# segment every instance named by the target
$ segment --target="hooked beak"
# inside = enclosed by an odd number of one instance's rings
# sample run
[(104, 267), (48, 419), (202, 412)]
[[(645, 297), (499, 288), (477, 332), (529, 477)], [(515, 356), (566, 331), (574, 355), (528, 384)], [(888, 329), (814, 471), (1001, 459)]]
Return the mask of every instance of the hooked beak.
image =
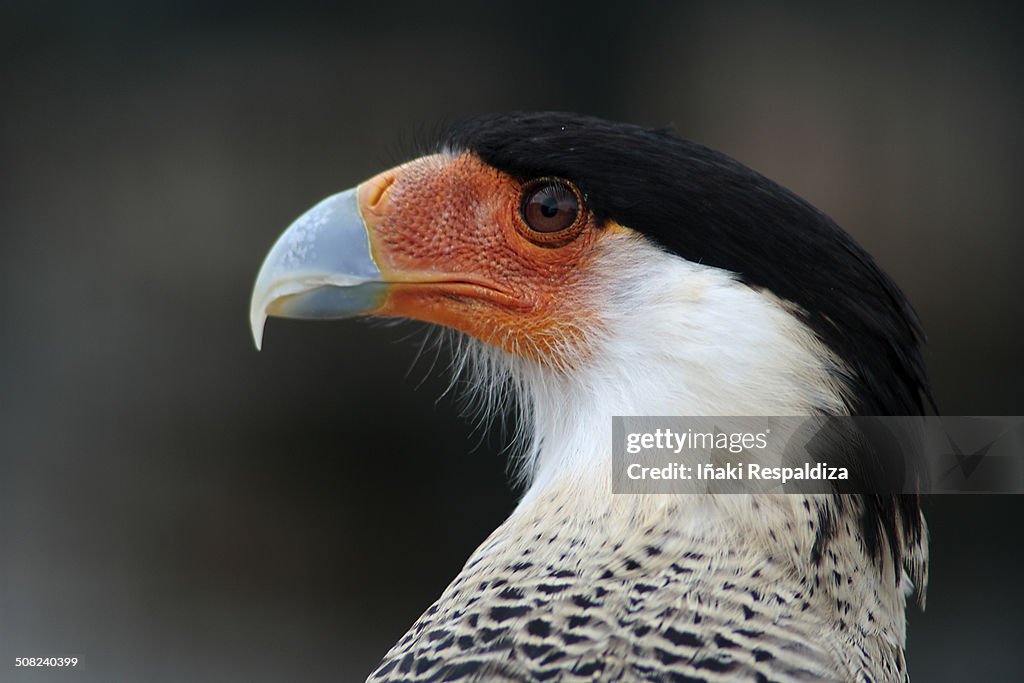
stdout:
[(292, 223), (278, 239), (265, 259), (257, 277), (251, 301), (250, 316), (251, 329), (257, 349), (261, 349), (264, 326), (268, 316), (307, 319), (340, 319), (370, 313), (379, 308), (385, 298), (387, 285), (371, 252), (368, 230), (359, 205), (358, 188), (352, 188), (323, 200)]

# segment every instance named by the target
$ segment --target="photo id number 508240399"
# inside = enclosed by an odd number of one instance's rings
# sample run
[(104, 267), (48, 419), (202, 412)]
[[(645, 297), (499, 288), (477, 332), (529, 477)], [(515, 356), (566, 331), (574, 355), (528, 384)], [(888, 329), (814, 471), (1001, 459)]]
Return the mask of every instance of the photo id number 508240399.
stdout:
[(78, 657), (16, 657), (14, 663), (14, 667), (50, 667), (54, 668), (69, 667), (76, 667), (79, 661)]

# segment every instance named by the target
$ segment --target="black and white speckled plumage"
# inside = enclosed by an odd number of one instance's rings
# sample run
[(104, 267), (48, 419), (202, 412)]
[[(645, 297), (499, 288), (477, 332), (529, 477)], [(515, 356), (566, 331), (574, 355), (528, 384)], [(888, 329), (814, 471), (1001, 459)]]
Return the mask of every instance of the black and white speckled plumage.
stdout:
[[(777, 507), (786, 501), (746, 496), (756, 512), (778, 520), (775, 549), (741, 530), (725, 531), (726, 518), (699, 531), (680, 529), (674, 518), (685, 511), (668, 506), (659, 518), (635, 519), (628, 509), (606, 510), (589, 520), (551, 501), (540, 514), (509, 520), (485, 542), (453, 583), (390, 652), (369, 681), (902, 681), (906, 675), (901, 643), (888, 636), (894, 609), (877, 590), (878, 575), (862, 567), (863, 556), (849, 554), (857, 529), (847, 518), (834, 536), (836, 540), (820, 562), (811, 562), (799, 524), (813, 527), (819, 511), (811, 503), (792, 519)], [(616, 531), (594, 533), (603, 526)]]

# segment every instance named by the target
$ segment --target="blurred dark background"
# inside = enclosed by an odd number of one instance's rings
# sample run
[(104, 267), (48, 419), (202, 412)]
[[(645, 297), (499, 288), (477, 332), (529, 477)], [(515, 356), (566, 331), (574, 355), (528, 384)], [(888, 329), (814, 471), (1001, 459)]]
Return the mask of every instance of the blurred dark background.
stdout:
[[(444, 391), (446, 355), (413, 362), (424, 330), (414, 325), (269, 323), (263, 353), (254, 351), (247, 320), (249, 290), (262, 258), (279, 231), (313, 203), (403, 159), (418, 135), (456, 117), (507, 109), (568, 109), (650, 125), (673, 125), (683, 136), (719, 148), (810, 199), (863, 242), (915, 302), (930, 335), (929, 360), (938, 401), (948, 414), (1024, 414), (1024, 325), (1021, 18), (1011, 5), (921, 5), (871, 10), (809, 3), (766, 8), (766, 3), (361, 3), (354, 5), (177, 0), (146, 2), (0, 2), (0, 681), (358, 681), (453, 577), (467, 556), (512, 508), (500, 435), (477, 432)], [(927, 612), (910, 611), (909, 659), (917, 681), (1018, 680), (1024, 665), (1021, 576), (1024, 499), (964, 496), (928, 500), (933, 560)], [(74, 673), (14, 670), (14, 656), (69, 656), (82, 661)]]

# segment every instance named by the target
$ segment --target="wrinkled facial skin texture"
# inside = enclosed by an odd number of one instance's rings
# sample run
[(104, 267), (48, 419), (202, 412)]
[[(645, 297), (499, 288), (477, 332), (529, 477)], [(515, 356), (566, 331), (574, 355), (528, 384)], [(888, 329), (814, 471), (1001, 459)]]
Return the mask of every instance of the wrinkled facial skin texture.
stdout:
[(522, 357), (558, 365), (567, 363), (567, 351), (586, 354), (582, 330), (601, 325), (594, 318), (594, 295), (600, 284), (591, 266), (600, 246), (627, 231), (598, 227), (584, 205), (576, 222), (557, 242), (538, 243), (520, 214), (524, 183), (496, 170), (469, 153), (454, 157), (439, 155), (424, 157), (376, 176), (359, 187), (359, 203), (370, 234), (371, 251), (386, 280), (393, 284), (383, 305), (373, 314), (416, 319), (448, 326)]

